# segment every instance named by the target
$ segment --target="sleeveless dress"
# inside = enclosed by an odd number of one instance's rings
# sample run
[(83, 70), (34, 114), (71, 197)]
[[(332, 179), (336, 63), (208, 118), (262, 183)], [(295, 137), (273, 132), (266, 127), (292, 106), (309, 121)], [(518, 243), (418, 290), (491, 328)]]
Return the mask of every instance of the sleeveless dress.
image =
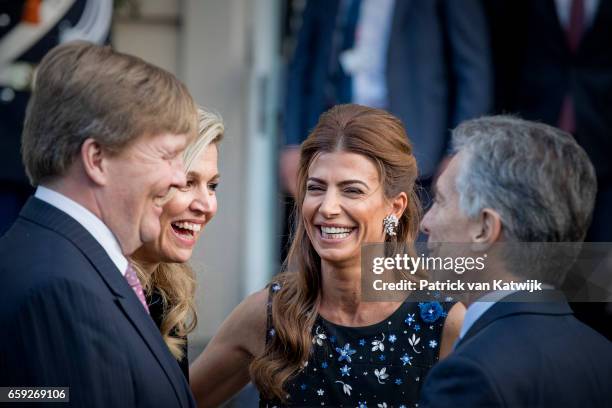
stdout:
[[(161, 330), (161, 326), (163, 319), (164, 314), (163, 299), (159, 291), (160, 290), (155, 289), (151, 295), (147, 297), (147, 303), (149, 307), (150, 316), (156, 324), (157, 328)], [(187, 381), (189, 384), (189, 374), (188, 351), (188, 347), (187, 340), (185, 337), (185, 343), (182, 348), (183, 348), (183, 358), (179, 361), (177, 361), (179, 365), (181, 370)]]
[[(372, 408), (398, 408), (417, 407), (422, 384), (429, 370), (438, 361), (442, 330), (448, 311), (452, 306), (451, 299), (441, 302), (435, 298), (440, 295), (433, 294), (430, 302), (405, 302), (390, 316), (381, 322), (365, 327), (345, 327), (329, 322), (319, 315), (312, 329), (312, 342), (311, 355), (303, 370), (287, 382), (285, 388), (288, 394), (287, 403), (260, 397), (260, 406), (269, 408), (285, 406), (316, 407), (322, 406)], [(276, 291), (280, 290), (280, 285), (275, 283), (270, 286), (270, 300), (268, 304), (268, 325), (267, 342), (275, 335), (271, 317), (271, 305)]]

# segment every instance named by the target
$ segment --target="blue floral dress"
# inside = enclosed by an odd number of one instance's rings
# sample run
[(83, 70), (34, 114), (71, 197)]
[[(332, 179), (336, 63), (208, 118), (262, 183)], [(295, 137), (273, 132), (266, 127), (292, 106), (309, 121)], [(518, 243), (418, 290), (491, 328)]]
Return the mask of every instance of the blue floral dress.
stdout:
[[(429, 370), (438, 361), (442, 330), (451, 302), (439, 302), (433, 295), (431, 302), (405, 302), (388, 318), (374, 325), (363, 327), (348, 327), (337, 325), (318, 316), (312, 330), (312, 343), (311, 356), (304, 368), (286, 384), (288, 403), (282, 405), (279, 401), (260, 398), (260, 407), (301, 406), (316, 407), (320, 406), (372, 408), (417, 407), (421, 386)], [(276, 282), (271, 287), (271, 295), (268, 307), (268, 340), (275, 334), (271, 319), (271, 305), (274, 293), (281, 288)]]

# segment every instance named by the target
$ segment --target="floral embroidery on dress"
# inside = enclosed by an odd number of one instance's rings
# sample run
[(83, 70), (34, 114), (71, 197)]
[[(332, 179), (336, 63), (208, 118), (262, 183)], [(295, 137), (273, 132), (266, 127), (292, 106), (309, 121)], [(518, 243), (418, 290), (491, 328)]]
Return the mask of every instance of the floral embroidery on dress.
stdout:
[(420, 315), (424, 322), (429, 323), (433, 323), (441, 317), (446, 315), (442, 306), (439, 302), (435, 301), (431, 302), (421, 302), (418, 304), (420, 311)]
[(374, 373), (377, 378), (379, 383), (382, 384), (384, 384), (384, 380), (388, 378), (389, 376), (386, 372), (386, 367), (382, 367), (384, 368), (380, 369), (381, 370), (375, 369)]
[(409, 327), (410, 326), (416, 321), (414, 312), (410, 314), (409, 313), (405, 320), (405, 323), (407, 323)]
[[(286, 383), (287, 402), (261, 399), (260, 406), (311, 406), (415, 408), (418, 402), (422, 381), (438, 358), (441, 334), (449, 304), (433, 300), (429, 302), (405, 302), (387, 319), (367, 327), (346, 327), (333, 324), (318, 316), (311, 332), (311, 351), (309, 359), (302, 365), (302, 369)], [(275, 336), (271, 316), (268, 321), (268, 342)], [(282, 288), (273, 284), (270, 288), (270, 300)], [(271, 315), (271, 302), (268, 309)]]
[(420, 351), (416, 350), (415, 346), (416, 347), (419, 343), (420, 341), (420, 337), (416, 337), (416, 334), (413, 333), (412, 337), (409, 338), (408, 341), (410, 345), (415, 353), (420, 354)]
[(342, 361), (344, 360), (349, 363), (353, 362), (351, 360), (351, 355), (355, 354), (357, 350), (350, 349), (350, 344), (348, 343), (342, 348), (336, 347), (336, 352), (340, 354), (338, 361)]
[(327, 337), (324, 333), (320, 332), (321, 328), (320, 326), (317, 326), (315, 331), (315, 335), (312, 340), (312, 343), (315, 344), (315, 342), (318, 346), (322, 346), (325, 339), (327, 339)]
[(371, 343), (373, 347), (372, 346), (372, 351), (384, 351), (385, 348), (384, 345), (385, 336), (383, 332), (382, 337), (382, 339), (380, 340), (376, 339)]
[(350, 385), (345, 383), (341, 381), (336, 381), (334, 382), (339, 383), (342, 385), (344, 393), (348, 395), (352, 395), (351, 394), (352, 387)]
[(412, 365), (411, 361), (412, 359), (413, 358), (406, 353), (400, 358), (400, 359), (405, 367), (406, 364)]

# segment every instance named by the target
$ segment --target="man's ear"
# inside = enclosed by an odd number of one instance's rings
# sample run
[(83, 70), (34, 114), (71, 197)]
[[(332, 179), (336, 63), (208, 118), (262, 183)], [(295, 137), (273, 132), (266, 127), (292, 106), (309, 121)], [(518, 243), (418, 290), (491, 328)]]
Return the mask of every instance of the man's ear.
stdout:
[(104, 151), (98, 142), (91, 138), (87, 138), (82, 145), (80, 152), (81, 158), (85, 172), (92, 182), (101, 186), (106, 185), (108, 180), (108, 172), (106, 159), (108, 153)]
[(494, 210), (489, 208), (484, 208), (481, 212), (477, 220), (475, 220), (472, 228), (471, 228), (471, 239), (473, 244), (480, 250), (485, 250), (493, 244), (501, 239), (502, 227), (502, 222), (499, 213)]
[(392, 213), (399, 219), (400, 219), (406, 209), (406, 208), (408, 204), (408, 198), (406, 193), (405, 192), (400, 192), (392, 201), (391, 203), (392, 207)]

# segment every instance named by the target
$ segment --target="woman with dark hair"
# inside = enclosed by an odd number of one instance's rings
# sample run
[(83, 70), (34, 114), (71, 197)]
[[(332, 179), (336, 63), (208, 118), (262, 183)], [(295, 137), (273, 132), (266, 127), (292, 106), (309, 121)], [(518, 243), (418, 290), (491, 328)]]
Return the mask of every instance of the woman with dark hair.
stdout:
[(453, 306), (436, 302), (363, 302), (361, 294), (361, 248), (364, 243), (385, 242), (413, 245), (418, 232), (420, 209), (415, 189), (417, 165), (401, 121), (384, 111), (357, 105), (339, 105), (322, 115), (318, 124), (301, 147), (295, 214), (296, 228), (283, 273), (276, 277), (269, 287), (248, 297), (231, 314), (202, 354), (191, 367), (192, 389), (200, 407), (218, 406), (251, 380), (260, 389), (260, 406), (288, 405), (299, 406), (413, 406), (418, 401), (420, 386), (429, 369), (437, 360), (450, 352), (462, 322), (464, 310), (460, 304)]

